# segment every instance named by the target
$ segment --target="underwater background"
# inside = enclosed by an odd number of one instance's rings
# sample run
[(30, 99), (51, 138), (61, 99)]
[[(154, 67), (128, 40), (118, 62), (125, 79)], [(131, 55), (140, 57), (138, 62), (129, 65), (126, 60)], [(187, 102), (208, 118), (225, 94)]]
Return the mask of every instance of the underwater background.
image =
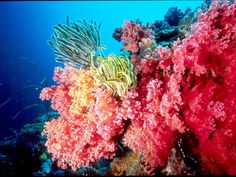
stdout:
[(195, 175), (236, 174), (235, 152), (236, 146), (235, 136), (236, 118), (235, 71), (236, 43), (236, 4), (235, 0), (213, 0), (167, 1), (39, 1), (0, 2), (0, 105), (0, 176), (50, 176), (127, 175)]

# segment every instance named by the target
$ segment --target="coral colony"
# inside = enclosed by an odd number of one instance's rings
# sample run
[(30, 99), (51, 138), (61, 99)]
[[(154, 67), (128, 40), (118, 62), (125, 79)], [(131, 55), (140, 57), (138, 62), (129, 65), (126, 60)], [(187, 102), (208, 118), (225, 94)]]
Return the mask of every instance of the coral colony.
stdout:
[[(81, 21), (64, 25), (59, 24), (54, 27), (54, 34), (50, 42), (56, 55), (56, 60), (65, 64), (64, 68), (56, 67), (53, 78), (57, 84), (43, 89), (40, 95), (41, 100), (50, 100), (52, 108), (58, 111), (59, 117), (46, 122), (43, 133), (47, 137), (46, 146), (49, 153), (60, 168), (76, 170), (83, 166), (89, 166), (102, 158), (110, 160), (113, 174), (122, 175), (124, 170), (128, 174), (143, 174), (152, 175), (161, 170), (168, 174), (170, 170), (164, 168), (178, 151), (182, 153), (182, 163), (185, 163), (185, 168), (193, 168), (198, 165), (201, 174), (236, 174), (236, 24), (236, 2), (213, 1), (208, 9), (202, 10), (194, 15), (190, 12), (180, 13), (178, 9), (172, 8), (173, 13), (177, 13), (183, 18), (180, 37), (171, 43), (167, 40), (167, 45), (156, 45), (163, 34), (155, 28), (161, 29), (165, 22), (172, 29), (177, 31), (176, 23), (168, 12), (165, 18), (170, 19), (150, 25), (144, 25), (139, 21), (126, 21), (122, 28), (115, 30), (113, 37), (122, 42), (125, 51), (118, 55), (112, 54), (105, 56), (102, 51), (104, 47), (100, 44), (99, 27), (95, 22), (88, 23)], [(173, 34), (168, 39), (175, 38)], [(187, 21), (184, 27), (183, 20)]]

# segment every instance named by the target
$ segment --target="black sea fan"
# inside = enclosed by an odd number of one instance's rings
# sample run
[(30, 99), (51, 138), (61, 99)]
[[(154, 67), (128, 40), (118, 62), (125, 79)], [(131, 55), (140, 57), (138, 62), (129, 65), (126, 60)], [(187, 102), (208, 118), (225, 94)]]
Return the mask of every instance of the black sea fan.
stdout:
[(67, 24), (58, 24), (53, 27), (54, 28), (54, 32), (53, 33), (52, 38), (49, 42), (49, 43), (52, 47), (53, 48), (56, 55), (56, 61), (59, 62), (65, 63), (71, 66), (76, 67), (83, 67), (89, 64), (93, 58), (95, 52), (101, 48), (100, 43), (100, 38), (99, 31), (101, 24), (97, 26), (96, 22), (91, 21), (91, 23), (87, 23), (85, 20), (81, 21), (78, 21), (74, 23), (69, 23), (69, 20), (67, 16)]

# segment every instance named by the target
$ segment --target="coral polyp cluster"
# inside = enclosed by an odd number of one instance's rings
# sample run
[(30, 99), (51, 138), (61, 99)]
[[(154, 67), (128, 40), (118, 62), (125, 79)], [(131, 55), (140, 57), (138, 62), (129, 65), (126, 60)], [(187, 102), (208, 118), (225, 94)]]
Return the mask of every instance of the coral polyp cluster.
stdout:
[[(236, 133), (235, 129), (236, 111), (235, 105), (236, 99), (236, 59), (236, 18), (236, 3), (213, 1), (209, 9), (199, 13), (197, 19), (184, 39), (175, 41), (168, 47), (157, 46), (152, 26), (143, 25), (138, 21), (126, 21), (120, 32), (124, 48), (130, 52), (130, 56), (124, 54), (116, 56), (112, 54), (106, 57), (102, 54), (94, 55), (92, 60), (86, 68), (81, 68), (68, 66), (65, 58), (65, 68), (55, 68), (54, 78), (58, 85), (44, 88), (41, 93), (40, 98), (44, 100), (51, 100), (52, 108), (58, 111), (60, 117), (47, 122), (43, 132), (47, 137), (46, 145), (54, 160), (58, 162), (58, 166), (64, 169), (71, 167), (74, 171), (82, 166), (88, 166), (102, 158), (109, 159), (111, 163), (113, 174), (136, 174), (140, 173), (151, 175), (164, 171), (171, 174), (167, 169), (177, 169), (174, 167), (168, 168), (172, 160), (175, 165), (178, 161), (172, 157), (181, 156), (180, 169), (174, 174), (194, 168), (188, 163), (191, 159), (198, 167), (192, 174), (236, 174)], [(175, 9), (176, 13), (181, 14), (181, 19), (184, 14)], [(123, 166), (119, 166), (120, 161), (124, 162)], [(122, 157), (118, 157), (122, 151)], [(164, 18), (169, 18), (169, 14)]]

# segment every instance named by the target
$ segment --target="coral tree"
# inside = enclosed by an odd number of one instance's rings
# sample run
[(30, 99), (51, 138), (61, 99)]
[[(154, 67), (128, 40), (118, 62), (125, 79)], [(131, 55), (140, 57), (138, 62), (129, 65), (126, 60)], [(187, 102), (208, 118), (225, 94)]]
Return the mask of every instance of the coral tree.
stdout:
[[(164, 168), (179, 137), (192, 132), (196, 138), (195, 146), (188, 147), (200, 163), (202, 174), (236, 174), (236, 129), (236, 110), (235, 106), (236, 98), (236, 39), (236, 2), (228, 4), (225, 2), (213, 1), (208, 10), (198, 14), (197, 22), (191, 27), (192, 31), (182, 41), (178, 40), (170, 47), (157, 47), (151, 28), (138, 22), (126, 21), (122, 29), (122, 41), (125, 49), (131, 52), (130, 61), (134, 66), (129, 73), (135, 80), (136, 85), (125, 89), (125, 93), (114, 95), (112, 88), (105, 87), (101, 80), (96, 79), (99, 69), (95, 67), (90, 67), (83, 69), (68, 67), (55, 69), (54, 78), (58, 85), (43, 89), (39, 98), (45, 100), (51, 100), (52, 108), (59, 112), (60, 117), (46, 123), (44, 131), (48, 139), (46, 143), (48, 150), (61, 168), (66, 169), (68, 164), (74, 171), (82, 165), (88, 166), (103, 157), (112, 159), (116, 155), (117, 149), (117, 140), (121, 137), (124, 146), (130, 147), (134, 154), (140, 154), (139, 161), (146, 174), (153, 175), (158, 168)], [(104, 70), (99, 72), (107, 83)], [(185, 139), (189, 145), (193, 139)], [(115, 81), (123, 82), (117, 78), (111, 78)], [(112, 62), (115, 66), (117, 62)], [(116, 73), (111, 76), (116, 77)]]

